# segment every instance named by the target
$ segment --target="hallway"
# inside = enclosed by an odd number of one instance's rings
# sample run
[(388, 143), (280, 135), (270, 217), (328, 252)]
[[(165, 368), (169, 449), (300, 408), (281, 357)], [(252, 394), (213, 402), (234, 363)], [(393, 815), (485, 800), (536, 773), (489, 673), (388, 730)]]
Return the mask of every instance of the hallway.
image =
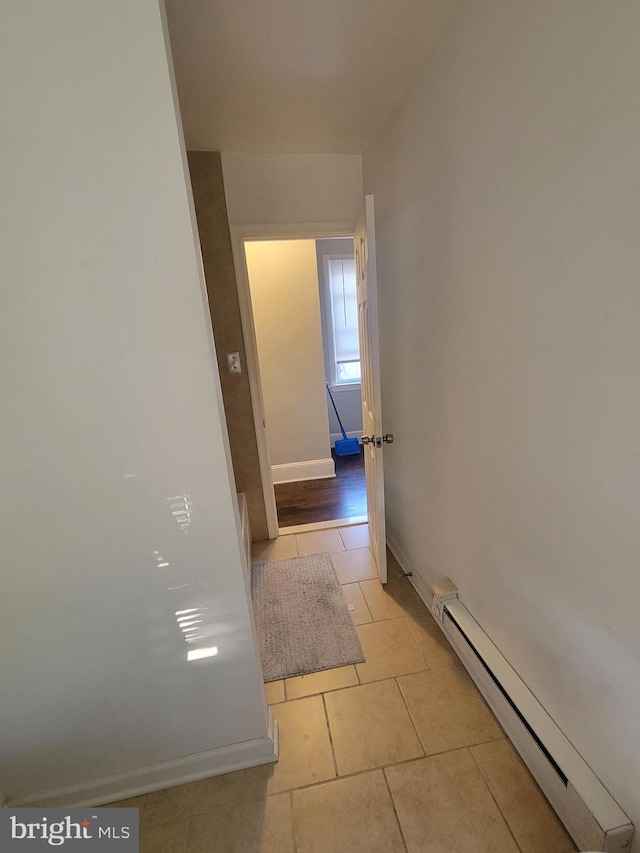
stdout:
[[(3, 583), (0, 601), (0, 805), (7, 810), (120, 800), (169, 785), (181, 788), (141, 796), (143, 851), (391, 850), (560, 852), (568, 843), (513, 754), (405, 578), (378, 586), (364, 528), (289, 535), (260, 548), (271, 557), (323, 549), (333, 554), (367, 651), (366, 663), (267, 687), (282, 739), (280, 764), (184, 785), (204, 774), (276, 758), (274, 730), (266, 708), (243, 545), (279, 532), (272, 482), (332, 474), (324, 379), (335, 388), (357, 372), (334, 322), (334, 358), (317, 360), (313, 409), (302, 386), (296, 288), (280, 298), (277, 274), (265, 299), (283, 361), (275, 383), (323, 434), (299, 450), (263, 410), (253, 342), (242, 326), (252, 315), (245, 244), (353, 239), (357, 302), (364, 330), (361, 363), (362, 436), (369, 438), (371, 535), (384, 514), (391, 542), (420, 590), (436, 577), (450, 578), (466, 611), (482, 643), (451, 638), (463, 655), (482, 646), (509, 664), (508, 687), (484, 661), (524, 719), (504, 729), (535, 733), (551, 760), (549, 796), (570, 821), (580, 849), (640, 853), (640, 571), (640, 334), (638, 149), (640, 128), (640, 2), (470, 0), (242, 0), (236, 2), (30, 0), (4, 3), (0, 68), (4, 80), (1, 187), (6, 212), (1, 235), (4, 447)], [(335, 320), (340, 288), (313, 286), (314, 315)], [(308, 245), (309, 280), (321, 278), (327, 255)], [(266, 429), (284, 439), (292, 459), (269, 452)], [(362, 366), (378, 355), (381, 394)], [(345, 273), (342, 301), (345, 337), (352, 298)], [(346, 400), (336, 405), (349, 435)], [(534, 748), (533, 767), (550, 767)]]
[(389, 584), (382, 589), (368, 545), (367, 525), (290, 535), (254, 546), (254, 560), (270, 560), (326, 551), (331, 553), (365, 651), (366, 663), (267, 684), (267, 697), (279, 725), (280, 757), (278, 764), (249, 769), (150, 794), (119, 805), (137, 805), (141, 811), (141, 853), (379, 853), (567, 853), (576, 849), (398, 565), (389, 554)]

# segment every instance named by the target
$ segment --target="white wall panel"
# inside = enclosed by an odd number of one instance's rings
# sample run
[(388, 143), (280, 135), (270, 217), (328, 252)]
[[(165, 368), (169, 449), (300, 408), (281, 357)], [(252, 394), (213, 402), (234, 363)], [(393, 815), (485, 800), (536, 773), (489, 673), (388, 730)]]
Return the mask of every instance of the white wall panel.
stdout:
[(269, 154), (223, 153), (222, 157), (225, 188), (230, 224), (289, 224), (323, 222), (341, 222), (353, 227), (363, 203), (361, 159), (359, 155), (335, 154)]
[(246, 241), (245, 247), (263, 393), (267, 433), (272, 466), (288, 465), (292, 463), (325, 461), (324, 469), (334, 472), (330, 450), (329, 425), (327, 412), (319, 296), (315, 244), (314, 240)]
[[(2, 350), (2, 479), (1, 508), (3, 581), (0, 602), (0, 787), (9, 800), (67, 786), (81, 786), (101, 777), (266, 736), (262, 686), (243, 574), (220, 393), (161, 21), (157, 0), (94, 2), (33, 0), (4, 6), (0, 75), (8, 84), (3, 95), (1, 264), (3, 279), (0, 342)], [(177, 620), (184, 610), (193, 613), (200, 638), (188, 644)], [(218, 655), (188, 662), (190, 648), (217, 647)]]
[(387, 513), (416, 569), (424, 577), (450, 576), (459, 588), (461, 598), (592, 768), (638, 826), (640, 775), (640, 632), (638, 626), (640, 527), (640, 334), (638, 151), (640, 147), (640, 6), (627, 2), (475, 2), (460, 2), (442, 39), (364, 158), (365, 189), (376, 197), (385, 428), (395, 432), (397, 443), (385, 459)]

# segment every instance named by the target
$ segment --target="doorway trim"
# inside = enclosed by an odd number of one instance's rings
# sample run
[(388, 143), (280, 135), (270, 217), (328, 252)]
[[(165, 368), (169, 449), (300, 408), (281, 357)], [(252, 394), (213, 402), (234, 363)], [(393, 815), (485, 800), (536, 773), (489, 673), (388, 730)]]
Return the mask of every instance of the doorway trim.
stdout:
[(356, 516), (327, 521), (319, 522), (304, 523), (299, 525), (293, 525), (290, 527), (280, 528), (279, 535), (286, 535), (330, 529), (365, 524), (368, 522), (368, 515)]
[(356, 223), (348, 222), (231, 225), (230, 230), (246, 358), (246, 368), (249, 382), (267, 523), (269, 539), (276, 539), (279, 534), (276, 502), (266, 430), (262, 386), (259, 367), (257, 346), (246, 258), (244, 247), (245, 242), (254, 241), (301, 239), (321, 239), (335, 237), (353, 237)]

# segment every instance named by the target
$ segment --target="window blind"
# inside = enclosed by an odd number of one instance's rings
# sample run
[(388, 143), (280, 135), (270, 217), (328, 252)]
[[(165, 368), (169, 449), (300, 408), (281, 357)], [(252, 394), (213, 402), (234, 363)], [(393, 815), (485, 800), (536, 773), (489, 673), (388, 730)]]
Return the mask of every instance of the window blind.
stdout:
[(340, 373), (340, 364), (360, 361), (358, 329), (356, 281), (355, 264), (354, 259), (331, 259), (328, 264), (330, 297), (334, 336), (335, 359), (338, 373)]

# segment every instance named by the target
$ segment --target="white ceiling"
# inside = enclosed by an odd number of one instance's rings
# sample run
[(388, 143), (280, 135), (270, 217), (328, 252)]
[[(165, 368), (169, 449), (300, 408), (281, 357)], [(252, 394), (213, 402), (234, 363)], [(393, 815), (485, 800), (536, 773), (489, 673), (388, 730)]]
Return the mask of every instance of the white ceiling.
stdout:
[(186, 139), (188, 148), (242, 152), (361, 153), (401, 96), (449, 17), (457, 0), (166, 0), (167, 12)]

